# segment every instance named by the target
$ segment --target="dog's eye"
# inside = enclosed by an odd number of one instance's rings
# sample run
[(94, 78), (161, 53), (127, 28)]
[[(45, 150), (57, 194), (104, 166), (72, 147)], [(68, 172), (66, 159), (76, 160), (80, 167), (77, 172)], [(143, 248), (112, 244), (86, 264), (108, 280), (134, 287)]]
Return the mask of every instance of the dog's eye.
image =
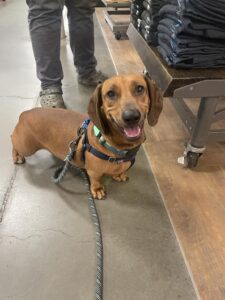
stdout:
[(107, 92), (107, 96), (111, 99), (113, 100), (116, 99), (116, 95), (115, 91), (111, 90)]
[(140, 85), (137, 85), (135, 88), (135, 92), (139, 95), (143, 93), (144, 91), (144, 86)]

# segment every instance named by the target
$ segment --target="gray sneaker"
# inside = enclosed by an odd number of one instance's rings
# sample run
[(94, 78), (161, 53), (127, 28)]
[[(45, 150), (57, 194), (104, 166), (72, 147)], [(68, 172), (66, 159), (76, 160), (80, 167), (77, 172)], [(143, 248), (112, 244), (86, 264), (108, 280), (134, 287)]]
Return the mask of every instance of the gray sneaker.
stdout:
[(39, 101), (42, 107), (45, 108), (65, 108), (65, 106), (62, 95), (62, 91), (61, 88), (54, 87), (43, 90), (42, 90), (39, 95)]
[(102, 83), (107, 79), (109, 78), (100, 71), (96, 71), (96, 72), (88, 77), (85, 77), (78, 75), (78, 83), (83, 85), (92, 86), (97, 86), (97, 85)]

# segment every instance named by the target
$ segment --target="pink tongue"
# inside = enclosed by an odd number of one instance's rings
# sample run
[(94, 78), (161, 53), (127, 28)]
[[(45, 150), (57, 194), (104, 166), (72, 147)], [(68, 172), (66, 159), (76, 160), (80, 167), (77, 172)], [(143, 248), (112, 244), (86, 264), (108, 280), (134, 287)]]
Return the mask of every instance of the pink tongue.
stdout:
[(141, 131), (140, 127), (136, 127), (134, 128), (124, 128), (124, 131), (127, 137), (131, 137), (130, 138), (139, 136)]

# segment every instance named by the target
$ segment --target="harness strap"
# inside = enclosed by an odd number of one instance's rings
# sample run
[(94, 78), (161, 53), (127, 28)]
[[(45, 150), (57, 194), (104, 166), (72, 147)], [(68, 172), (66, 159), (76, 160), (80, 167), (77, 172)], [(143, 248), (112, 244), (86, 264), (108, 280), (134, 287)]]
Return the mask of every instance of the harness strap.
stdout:
[(129, 151), (126, 152), (130, 155), (128, 155), (124, 157), (112, 157), (105, 154), (101, 152), (89, 144), (87, 132), (88, 125), (90, 124), (90, 118), (89, 118), (84, 121), (79, 129), (78, 128), (77, 136), (70, 144), (69, 152), (66, 157), (65, 159), (66, 165), (69, 165), (72, 160), (77, 148), (77, 146), (82, 136), (83, 136), (82, 145), (81, 156), (81, 160), (85, 162), (85, 151), (87, 151), (91, 153), (97, 157), (103, 160), (108, 161), (112, 163), (116, 163), (119, 164), (125, 162), (129, 162), (130, 160), (131, 164), (130, 167), (134, 164), (135, 160), (135, 156), (140, 146), (137, 147)]
[(119, 164), (121, 163), (130, 161), (131, 162), (131, 166), (134, 164), (135, 160), (135, 155), (137, 151), (136, 150), (134, 154), (131, 155), (133, 156), (123, 157), (112, 157), (105, 154), (101, 152), (89, 144), (87, 133), (85, 130), (84, 135), (83, 141), (82, 154), (81, 158), (84, 162), (85, 158), (85, 151), (87, 151), (91, 153), (97, 157), (103, 160), (108, 161), (112, 163), (116, 163)]
[(109, 144), (106, 141), (102, 135), (99, 129), (94, 125), (93, 128), (94, 133), (97, 138), (99, 139), (99, 143), (109, 150), (110, 151), (114, 153), (115, 155), (124, 156), (128, 154), (129, 150), (119, 150), (113, 147)]
[(99, 158), (110, 162), (119, 164), (125, 162), (130, 161), (134, 159), (134, 157), (119, 158), (111, 157), (99, 151), (95, 148), (93, 147), (89, 144), (85, 144), (82, 146), (86, 149), (85, 150), (91, 153), (97, 157)]

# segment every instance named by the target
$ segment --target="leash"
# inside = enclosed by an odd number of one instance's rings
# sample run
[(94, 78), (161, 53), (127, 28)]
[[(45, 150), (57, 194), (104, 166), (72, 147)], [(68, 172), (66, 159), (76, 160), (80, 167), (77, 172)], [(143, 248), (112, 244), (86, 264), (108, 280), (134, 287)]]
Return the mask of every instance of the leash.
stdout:
[[(65, 165), (57, 168), (54, 174), (52, 179), (54, 183), (58, 183), (62, 180), (66, 173), (72, 165), (71, 162), (73, 159), (76, 152), (79, 141), (83, 136), (82, 144), (81, 159), (85, 162), (85, 152), (87, 151), (91, 153), (101, 159), (114, 163), (118, 164), (130, 161), (131, 163), (130, 167), (134, 164), (135, 160), (135, 156), (140, 146), (128, 151), (120, 151), (107, 144), (107, 148), (115, 154), (119, 155), (119, 157), (112, 157), (105, 154), (90, 145), (88, 140), (87, 129), (89, 124), (91, 120), (89, 118), (84, 121), (79, 129), (78, 129), (76, 138), (70, 143), (69, 152), (65, 159)], [(86, 189), (88, 197), (88, 201), (89, 209), (91, 215), (92, 221), (95, 227), (96, 243), (96, 256), (97, 260), (96, 279), (96, 300), (103, 300), (103, 246), (101, 229), (98, 215), (94, 199), (93, 199), (90, 188), (90, 180), (88, 175), (85, 169), (76, 168), (80, 171), (85, 182)], [(106, 142), (100, 143), (105, 146)], [(101, 137), (99, 133), (98, 133), (97, 137)]]
[[(96, 295), (95, 300), (103, 300), (103, 246), (102, 235), (99, 218), (96, 207), (95, 202), (92, 196), (90, 189), (90, 182), (89, 177), (86, 171), (77, 167), (76, 168), (80, 171), (83, 178), (85, 182), (85, 185), (88, 197), (88, 204), (91, 217), (93, 223), (95, 227), (96, 253), (96, 260), (97, 258), (96, 267)], [(70, 169), (72, 160), (76, 151), (78, 143), (79, 143), (80, 139), (86, 130), (90, 121), (89, 119), (84, 121), (82, 125), (78, 130), (78, 136), (71, 143), (69, 152), (65, 159), (65, 165), (57, 168), (52, 178), (54, 183), (59, 183), (63, 178), (68, 170)]]
[(89, 177), (86, 171), (82, 170), (82, 177), (84, 178), (85, 182), (86, 190), (88, 195), (88, 199), (89, 209), (92, 219), (92, 221), (95, 227), (96, 245), (96, 255), (97, 261), (96, 266), (97, 264), (96, 273), (96, 300), (102, 300), (103, 298), (103, 246), (102, 235), (99, 218), (96, 207), (95, 202), (92, 196), (90, 189), (90, 184)]

